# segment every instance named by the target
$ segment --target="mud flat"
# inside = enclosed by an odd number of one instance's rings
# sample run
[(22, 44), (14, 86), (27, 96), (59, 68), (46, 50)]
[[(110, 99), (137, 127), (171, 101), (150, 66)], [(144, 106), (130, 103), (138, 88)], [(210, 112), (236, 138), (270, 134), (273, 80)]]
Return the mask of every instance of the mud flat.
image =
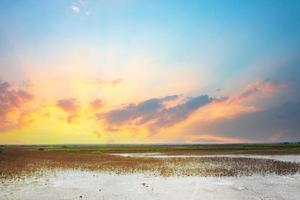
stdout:
[(99, 151), (98, 147), (92, 150), (90, 146), (77, 148), (65, 147), (29, 147), (7, 147), (0, 154), (0, 200), (70, 199), (102, 199), (107, 200), (121, 199), (134, 200), (147, 199), (151, 200), (178, 199), (192, 200), (203, 199), (208, 200), (212, 199), (233, 200), (246, 199), (298, 200), (300, 195), (300, 155), (294, 154), (272, 155), (273, 151), (265, 155), (259, 154), (217, 154), (213, 151), (213, 155), (193, 154), (195, 151), (185, 152), (141, 152), (115, 151), (118, 147), (105, 151)]
[(191, 200), (202, 199), (221, 199), (225, 200), (246, 199), (275, 199), (298, 200), (300, 195), (300, 175), (276, 176), (277, 175), (263, 176), (219, 177), (181, 177), (173, 176), (169, 177), (155, 176), (144, 174), (137, 174), (117, 175), (113, 173), (106, 173), (75, 170), (59, 170), (55, 171), (50, 171), (44, 176), (33, 176), (24, 180), (19, 181), (15, 180), (8, 180), (1, 183), (0, 188), (0, 199), (10, 200), (17, 200), (21, 199), (25, 200), (56, 199), (108, 199), (112, 200), (119, 199), (138, 199), (176, 199), (180, 200), (185, 199)]

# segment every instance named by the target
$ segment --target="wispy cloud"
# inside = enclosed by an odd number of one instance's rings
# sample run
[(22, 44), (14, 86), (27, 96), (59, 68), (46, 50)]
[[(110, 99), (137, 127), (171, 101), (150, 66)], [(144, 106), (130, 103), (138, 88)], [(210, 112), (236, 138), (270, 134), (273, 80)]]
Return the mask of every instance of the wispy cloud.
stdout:
[(81, 11), (80, 6), (80, 5), (75, 3), (74, 2), (71, 6), (72, 11), (76, 13), (80, 13), (80, 9)]
[(74, 13), (78, 14), (82, 13), (81, 14), (87, 15), (85, 16), (90, 16), (91, 14), (91, 12), (88, 7), (88, 1), (84, 0), (80, 0), (72, 2), (70, 8)]
[(198, 112), (198, 117), (205, 120), (215, 120), (221, 118), (230, 118), (237, 117), (243, 114), (255, 112), (262, 110), (264, 107), (260, 105), (257, 105), (257, 102), (261, 103), (263, 101), (268, 101), (268, 99), (272, 98), (275, 94), (279, 94), (289, 87), (286, 82), (278, 82), (267, 80), (264, 81), (256, 81), (244, 87), (241, 91), (237, 91), (230, 96), (219, 98), (212, 103), (204, 109), (203, 108), (199, 114)]
[(217, 133), (225, 137), (236, 137), (241, 138), (245, 140), (252, 141), (272, 141), (270, 142), (300, 140), (300, 128), (299, 124), (300, 120), (300, 102), (291, 102), (289, 103), (285, 103), (281, 105), (254, 112), (242, 113), (238, 116), (233, 118), (219, 118), (214, 120), (204, 121), (199, 121), (189, 125), (184, 131), (189, 132), (195, 133), (195, 135), (203, 133)]
[(120, 78), (116, 79), (110, 80), (97, 79), (93, 80), (88, 80), (88, 84), (89, 83), (97, 85), (109, 85), (113, 87), (118, 86), (124, 81)]
[(242, 92), (238, 95), (230, 99), (232, 100), (230, 101), (243, 100), (253, 97), (257, 94), (261, 93), (262, 94), (268, 95), (281, 90), (287, 87), (289, 85), (285, 82), (278, 82), (267, 80), (263, 80), (265, 81), (256, 81), (255, 83), (247, 85)]

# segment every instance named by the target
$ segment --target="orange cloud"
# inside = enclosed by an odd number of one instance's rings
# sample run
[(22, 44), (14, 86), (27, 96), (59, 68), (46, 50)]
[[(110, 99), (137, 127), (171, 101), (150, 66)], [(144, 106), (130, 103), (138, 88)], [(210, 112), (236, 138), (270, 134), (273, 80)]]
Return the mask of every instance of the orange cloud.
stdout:
[(261, 97), (261, 95), (265, 96), (267, 95), (271, 95), (282, 90), (287, 87), (287, 83), (283, 83), (268, 81), (256, 81), (255, 83), (247, 85), (243, 90), (236, 95), (230, 96), (232, 97), (222, 98), (217, 101), (215, 101), (208, 105), (202, 108), (193, 116), (197, 120), (213, 120), (221, 118), (230, 118), (238, 116), (242, 114), (260, 111), (262, 109), (254, 104), (255, 101)]

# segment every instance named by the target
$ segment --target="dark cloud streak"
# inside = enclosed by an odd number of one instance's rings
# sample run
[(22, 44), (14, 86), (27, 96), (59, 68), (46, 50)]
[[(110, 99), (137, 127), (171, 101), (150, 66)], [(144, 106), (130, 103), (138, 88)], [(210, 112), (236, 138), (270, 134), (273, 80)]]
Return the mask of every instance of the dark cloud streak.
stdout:
[(167, 96), (163, 98), (155, 98), (144, 101), (137, 104), (130, 104), (124, 108), (113, 110), (107, 113), (103, 114), (98, 114), (98, 119), (102, 119), (106, 120), (109, 125), (116, 126), (124, 124), (131, 124), (140, 125), (150, 123), (150, 128), (155, 129), (163, 127), (171, 126), (189, 117), (189, 115), (195, 111), (199, 108), (208, 104), (214, 100), (214, 99), (206, 95), (204, 95), (187, 99), (184, 103), (178, 104), (172, 107), (168, 108), (166, 107), (165, 103), (169, 101), (173, 101), (178, 99), (180, 95), (173, 95), (171, 96)]

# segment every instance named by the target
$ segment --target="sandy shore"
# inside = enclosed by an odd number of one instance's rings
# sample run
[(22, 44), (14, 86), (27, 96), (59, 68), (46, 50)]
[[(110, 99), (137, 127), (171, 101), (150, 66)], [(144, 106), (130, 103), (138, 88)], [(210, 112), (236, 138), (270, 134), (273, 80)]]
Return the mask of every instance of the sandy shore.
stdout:
[(169, 199), (180, 200), (184, 199), (188, 200), (207, 199), (205, 200), (216, 199), (230, 200), (241, 199), (275, 199), (298, 200), (300, 195), (300, 175), (280, 176), (271, 175), (267, 176), (233, 177), (170, 177), (150, 176), (143, 174), (136, 174), (120, 175), (95, 172), (72, 170), (60, 170), (55, 172), (51, 170), (46, 176), (38, 177), (31, 177), (22, 181), (11, 180), (2, 183), (0, 187), (0, 199), (10, 200), (70, 199), (107, 199), (111, 200), (120, 199), (136, 200), (143, 199)]

